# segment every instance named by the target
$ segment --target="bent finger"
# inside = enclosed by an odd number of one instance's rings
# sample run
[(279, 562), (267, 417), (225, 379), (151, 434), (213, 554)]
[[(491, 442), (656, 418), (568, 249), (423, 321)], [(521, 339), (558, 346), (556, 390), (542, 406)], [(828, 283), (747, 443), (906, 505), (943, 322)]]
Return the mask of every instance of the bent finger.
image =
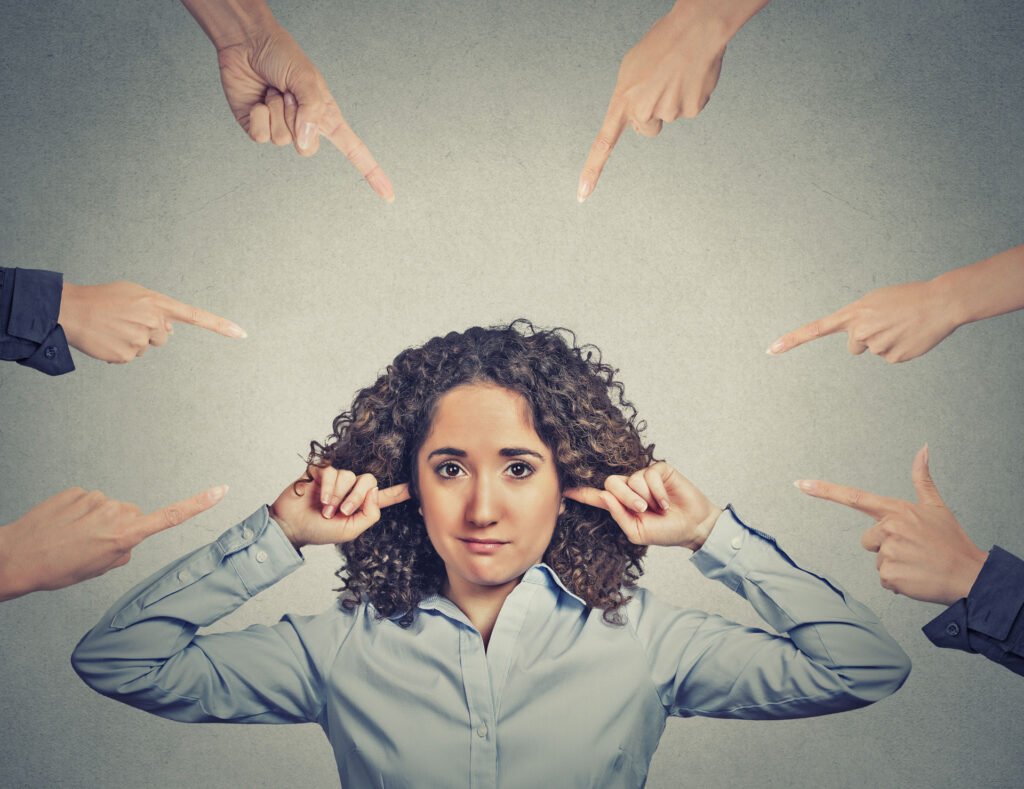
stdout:
[(605, 491), (615, 497), (621, 504), (637, 513), (643, 512), (647, 510), (647, 502), (630, 487), (625, 478), (619, 475), (610, 475), (605, 482)]
[(782, 336), (768, 347), (767, 353), (775, 355), (785, 352), (803, 344), (837, 332), (843, 330), (845, 323), (845, 317), (841, 310), (823, 318), (810, 322), (799, 328)]
[(578, 201), (582, 203), (593, 191), (606, 163), (626, 124), (626, 119), (624, 110), (618, 99), (613, 97), (601, 127), (592, 145), (579, 179), (577, 197)]
[(853, 487), (840, 485), (817, 480), (799, 480), (796, 485), (800, 490), (808, 495), (824, 499), (850, 507), (879, 520), (896, 510), (899, 500), (889, 498), (870, 493)]
[(351, 488), (347, 495), (343, 498), (338, 510), (344, 515), (350, 515), (363, 508), (369, 493), (377, 488), (377, 483), (375, 477), (370, 474), (362, 474), (357, 477), (355, 483)]
[(268, 108), (263, 104), (256, 104), (250, 109), (249, 116), (249, 125), (248, 134), (253, 141), (259, 143), (267, 143), (270, 139), (270, 113)]
[(291, 144), (292, 136), (285, 119), (285, 112), (284, 99), (282, 94), (273, 89), (269, 89), (266, 96), (265, 103), (268, 108), (270, 116), (270, 136), (273, 144), (280, 147)]
[(167, 506), (139, 519), (136, 534), (139, 541), (160, 531), (176, 526), (210, 508), (220, 501), (228, 490), (228, 486), (222, 485), (204, 491), (189, 498)]

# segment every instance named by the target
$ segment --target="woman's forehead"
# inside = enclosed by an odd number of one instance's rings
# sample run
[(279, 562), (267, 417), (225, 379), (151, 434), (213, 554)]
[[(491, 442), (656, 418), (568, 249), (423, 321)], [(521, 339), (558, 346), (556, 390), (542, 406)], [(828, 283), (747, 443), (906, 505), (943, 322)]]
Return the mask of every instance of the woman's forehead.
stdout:
[(518, 438), (520, 443), (527, 440), (533, 445), (544, 446), (534, 429), (530, 406), (521, 394), (493, 384), (476, 383), (462, 385), (446, 392), (438, 401), (424, 447), (438, 442), (447, 443), (450, 439), (483, 447), (490, 444), (508, 446), (511, 439)]

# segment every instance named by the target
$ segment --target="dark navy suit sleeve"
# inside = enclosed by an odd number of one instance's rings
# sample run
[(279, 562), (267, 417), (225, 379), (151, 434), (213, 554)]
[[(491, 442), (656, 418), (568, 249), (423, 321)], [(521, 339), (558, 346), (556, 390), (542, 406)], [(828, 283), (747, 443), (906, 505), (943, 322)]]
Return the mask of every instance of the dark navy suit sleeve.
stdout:
[(51, 375), (58, 375), (72, 371), (74, 366), (64, 331), (58, 324), (63, 281), (61, 273), (40, 270), (0, 267), (0, 359), (13, 361)]
[(1020, 675), (1024, 675), (1024, 560), (996, 546), (991, 551), (967, 598), (959, 600), (923, 628), (925, 635), (937, 646), (981, 654)]

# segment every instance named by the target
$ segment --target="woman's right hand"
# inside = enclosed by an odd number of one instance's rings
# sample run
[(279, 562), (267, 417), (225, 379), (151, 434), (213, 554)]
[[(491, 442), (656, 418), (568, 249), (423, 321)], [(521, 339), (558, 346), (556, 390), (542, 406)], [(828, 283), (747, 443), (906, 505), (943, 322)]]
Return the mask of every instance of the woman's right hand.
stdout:
[(313, 482), (301, 480), (288, 486), (270, 507), (270, 515), (277, 522), (296, 550), (308, 544), (337, 544), (353, 540), (379, 520), (381, 508), (409, 500), (408, 484), (402, 484), (379, 490), (374, 476), (369, 474), (355, 475), (352, 471), (310, 466), (308, 470)]

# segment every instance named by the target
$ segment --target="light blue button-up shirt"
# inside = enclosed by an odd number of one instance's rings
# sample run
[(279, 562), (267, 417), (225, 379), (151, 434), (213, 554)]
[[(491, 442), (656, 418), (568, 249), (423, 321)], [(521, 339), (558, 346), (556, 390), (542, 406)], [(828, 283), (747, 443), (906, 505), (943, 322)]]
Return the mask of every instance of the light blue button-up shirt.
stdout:
[(702, 573), (744, 596), (778, 634), (746, 627), (704, 612), (668, 606), (640, 588), (624, 610), (628, 623), (614, 627), (567, 589), (546, 564), (531, 568), (503, 604), (487, 647), (469, 620), (452, 602), (437, 594), (420, 602), (412, 627), (402, 628), (395, 618), (378, 620), (370, 604), (346, 613), (339, 605), (317, 616), (286, 616), (276, 626), (254, 626), (239, 632), (196, 636), (197, 628), (209, 625), (298, 567), (302, 560), (263, 507), (213, 543), (172, 564), (125, 595), (80, 642), (71, 660), (78, 674), (98, 692), (170, 719), (193, 722), (319, 723), (331, 741), (344, 787), (642, 787), (668, 715), (771, 719), (820, 715), (864, 706), (897, 690), (909, 672), (909, 660), (870, 611), (829, 580), (796, 566), (767, 535), (748, 528), (728, 509), (692, 560)]

